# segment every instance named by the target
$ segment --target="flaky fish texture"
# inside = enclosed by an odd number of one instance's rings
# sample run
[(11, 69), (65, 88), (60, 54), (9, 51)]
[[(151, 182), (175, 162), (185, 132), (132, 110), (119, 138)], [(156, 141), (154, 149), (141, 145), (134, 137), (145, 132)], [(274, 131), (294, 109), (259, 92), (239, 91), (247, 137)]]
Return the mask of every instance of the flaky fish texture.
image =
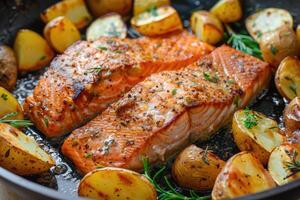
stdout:
[(223, 46), (214, 50), (211, 54), (183, 69), (176, 71), (167, 71), (154, 74), (135, 86), (120, 99), (87, 124), (76, 130), (67, 138), (62, 147), (63, 154), (68, 157), (83, 174), (88, 172), (100, 166), (112, 166), (138, 170), (142, 168), (141, 157), (148, 157), (152, 163), (163, 162), (169, 157), (189, 144), (197, 140), (205, 140), (229, 120), (235, 110), (246, 105), (267, 86), (271, 76), (271, 71), (268, 64), (256, 58), (238, 51), (227, 46)]

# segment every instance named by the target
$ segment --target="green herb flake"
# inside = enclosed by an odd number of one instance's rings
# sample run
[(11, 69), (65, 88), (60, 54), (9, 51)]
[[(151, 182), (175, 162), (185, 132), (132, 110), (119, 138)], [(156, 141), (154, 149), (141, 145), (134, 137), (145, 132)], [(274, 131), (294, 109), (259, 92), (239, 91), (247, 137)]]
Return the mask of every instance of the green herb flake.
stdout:
[(44, 123), (46, 126), (47, 128), (49, 125), (49, 120), (47, 116), (46, 115), (43, 119)]
[(85, 153), (84, 156), (85, 158), (89, 158), (92, 157), (92, 153)]
[(96, 48), (103, 50), (104, 51), (108, 50), (108, 48), (104, 46), (99, 46)]
[(263, 35), (261, 31), (258, 31), (257, 33), (257, 37), (259, 40), (262, 36)]
[(172, 91), (172, 95), (174, 96), (175, 94), (176, 96), (177, 90), (175, 87)]
[(45, 55), (41, 56), (40, 59), (41, 61), (47, 58), (46, 57)]
[(4, 101), (7, 101), (8, 99), (8, 95), (3, 93), (2, 92), (1, 97)]
[(258, 125), (257, 115), (255, 115), (251, 110), (250, 112), (249, 108), (245, 108), (244, 111), (244, 115), (245, 113), (246, 118), (243, 122), (245, 127), (248, 129), (250, 129)]
[(276, 55), (278, 51), (277, 48), (272, 45), (271, 44), (270, 50), (273, 55)]
[(157, 7), (155, 6), (151, 6), (148, 10), (148, 11), (151, 15), (155, 17), (158, 16)]
[(215, 74), (212, 78), (211, 76), (208, 72), (204, 72), (203, 75), (205, 80), (215, 83), (218, 83), (219, 79), (219, 77)]

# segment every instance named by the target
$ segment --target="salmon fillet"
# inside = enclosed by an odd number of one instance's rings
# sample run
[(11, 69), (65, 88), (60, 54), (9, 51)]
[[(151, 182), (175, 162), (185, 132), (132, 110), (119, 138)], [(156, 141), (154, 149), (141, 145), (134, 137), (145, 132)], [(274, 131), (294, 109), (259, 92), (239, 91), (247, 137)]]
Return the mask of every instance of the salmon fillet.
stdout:
[(248, 104), (261, 90), (267, 86), (271, 76), (271, 70), (267, 63), (226, 46), (222, 46), (213, 51), (210, 55), (187, 67), (178, 71), (167, 71), (152, 75), (134, 87), (120, 99), (83, 127), (75, 130), (65, 141), (62, 147), (63, 154), (68, 157), (83, 174), (88, 172), (100, 166), (112, 166), (140, 170), (142, 166), (141, 157), (148, 157), (151, 163), (164, 162), (167, 158), (196, 140), (205, 140), (229, 120), (235, 110)]
[(82, 41), (78, 42), (70, 47), (61, 55), (56, 57), (52, 62), (49, 69), (39, 81), (31, 96), (27, 97), (24, 103), (24, 109), (26, 114), (39, 130), (48, 137), (53, 137), (65, 134), (84, 124), (101, 112), (111, 103), (117, 100), (137, 83), (143, 80), (151, 74), (165, 70), (175, 70), (187, 66), (213, 50), (212, 46), (199, 42), (196, 37), (186, 31), (173, 34), (163, 38), (148, 38), (132, 39), (102, 38), (94, 42)]

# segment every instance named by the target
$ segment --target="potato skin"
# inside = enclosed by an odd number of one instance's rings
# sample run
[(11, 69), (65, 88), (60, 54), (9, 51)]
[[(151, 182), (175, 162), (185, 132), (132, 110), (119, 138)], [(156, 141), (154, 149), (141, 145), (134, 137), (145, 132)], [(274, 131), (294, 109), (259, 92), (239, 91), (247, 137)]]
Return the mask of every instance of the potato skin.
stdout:
[(8, 119), (18, 119), (20, 120), (24, 118), (23, 114), (23, 110), (22, 107), (14, 96), (8, 91), (4, 88), (0, 87), (0, 118), (1, 118), (8, 114), (13, 113), (17, 113), (16, 115)]
[(17, 63), (15, 55), (13, 51), (10, 47), (4, 45), (0, 45), (0, 86), (1, 86), (8, 90), (12, 90), (14, 87), (16, 83), (17, 79)]
[(19, 175), (31, 175), (40, 173), (49, 170), (54, 164), (53, 160), (47, 153), (42, 150), (34, 140), (34, 139), (26, 135), (17, 129), (7, 124), (0, 123), (0, 166), (1, 166)]
[(78, 195), (84, 197), (95, 199), (103, 199), (103, 195), (107, 199), (137, 199), (156, 200), (157, 198), (156, 191), (153, 185), (149, 182), (147, 178), (133, 171), (128, 170), (120, 168), (110, 167), (106, 167), (94, 170), (86, 175), (80, 182), (78, 189)]
[(182, 187), (190, 189), (199, 190), (208, 190), (213, 188), (216, 178), (225, 164), (225, 162), (218, 157), (212, 153), (208, 151), (205, 154), (205, 150), (202, 149), (194, 145), (191, 145), (182, 151), (177, 157), (172, 167), (172, 175), (176, 182)]
[(294, 130), (300, 129), (300, 97), (296, 97), (285, 107), (284, 112), (284, 121), (285, 127), (291, 131), (296, 131)]
[(87, 4), (93, 16), (98, 17), (99, 17), (108, 13), (116, 12), (117, 13), (122, 14), (120, 15), (125, 16), (129, 15), (130, 12), (132, 7), (132, 1), (134, 0), (86, 0)]
[(237, 154), (230, 158), (226, 163), (221, 172), (218, 176), (212, 192), (212, 200), (221, 200), (233, 198), (242, 196), (258, 192), (275, 187), (276, 185), (272, 178), (268, 172), (258, 160), (250, 153), (245, 151)]
[(135, 16), (139, 14), (148, 10), (149, 8), (154, 7), (167, 6), (171, 4), (170, 0), (146, 0), (148, 1), (142, 0), (134, 0), (134, 9), (133, 7), (134, 16)]
[(242, 8), (239, 0), (220, 0), (215, 6), (211, 8), (210, 12), (216, 16), (224, 23), (230, 23), (235, 22), (241, 19), (242, 15)]
[(275, 71), (282, 60), (288, 56), (294, 56), (298, 55), (299, 51), (297, 40), (295, 33), (293, 29), (287, 26), (284, 26), (274, 31), (263, 34), (262, 37), (260, 44), (260, 47), (263, 57), (264, 60), (269, 63), (273, 66), (273, 70)]
[(288, 56), (281, 62), (276, 72), (275, 77), (275, 83), (278, 90), (281, 95), (289, 100), (293, 100), (292, 99), (300, 94), (300, 62), (298, 58), (293, 56)]

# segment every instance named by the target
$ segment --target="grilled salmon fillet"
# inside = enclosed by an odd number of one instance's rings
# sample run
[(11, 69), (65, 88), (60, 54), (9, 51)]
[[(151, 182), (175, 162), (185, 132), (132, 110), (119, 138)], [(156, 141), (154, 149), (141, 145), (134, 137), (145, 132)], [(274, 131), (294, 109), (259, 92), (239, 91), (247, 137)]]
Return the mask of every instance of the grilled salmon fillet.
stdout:
[(170, 156), (196, 140), (204, 140), (228, 121), (235, 110), (244, 106), (263, 89), (267, 86), (271, 76), (271, 70), (267, 63), (226, 46), (222, 46), (213, 51), (210, 55), (183, 69), (176, 71), (166, 71), (152, 75), (138, 84), (94, 119), (84, 126), (74, 131), (65, 141), (62, 147), (63, 154), (68, 157), (83, 174), (88, 172), (100, 166), (112, 166), (140, 170), (142, 166), (141, 157), (148, 157), (151, 163), (163, 162)]
[(212, 46), (199, 42), (196, 37), (186, 31), (175, 33), (167, 37), (157, 38), (123, 39), (102, 38), (94, 42), (82, 41), (78, 42), (70, 47), (61, 55), (56, 57), (51, 63), (49, 70), (42, 76), (34, 90), (32, 95), (27, 98), (24, 103), (24, 111), (37, 128), (48, 137), (53, 137), (65, 134), (84, 124), (101, 112), (111, 103), (115, 101), (123, 94), (133, 87), (137, 83), (143, 80), (152, 73), (159, 72), (165, 70), (175, 70), (187, 66), (213, 50)]

